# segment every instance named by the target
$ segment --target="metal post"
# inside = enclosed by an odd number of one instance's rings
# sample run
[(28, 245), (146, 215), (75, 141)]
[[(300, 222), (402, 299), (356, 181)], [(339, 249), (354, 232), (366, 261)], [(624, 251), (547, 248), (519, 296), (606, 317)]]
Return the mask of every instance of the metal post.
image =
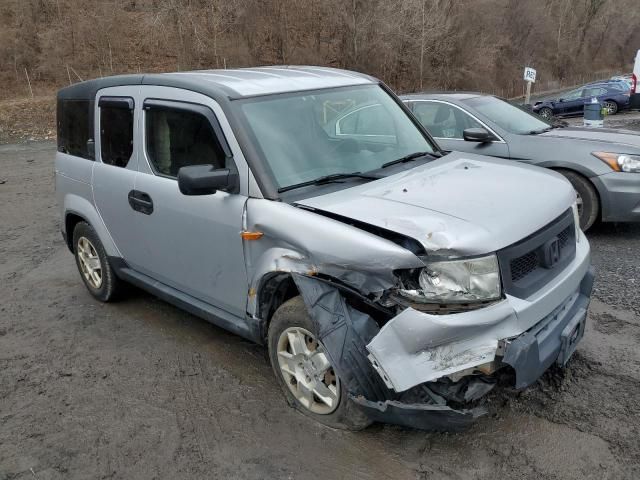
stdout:
[(24, 70), (28, 84), (29, 89), (31, 96), (31, 98), (34, 98), (34, 96), (31, 84), (27, 70), (26, 66), (24, 69)]

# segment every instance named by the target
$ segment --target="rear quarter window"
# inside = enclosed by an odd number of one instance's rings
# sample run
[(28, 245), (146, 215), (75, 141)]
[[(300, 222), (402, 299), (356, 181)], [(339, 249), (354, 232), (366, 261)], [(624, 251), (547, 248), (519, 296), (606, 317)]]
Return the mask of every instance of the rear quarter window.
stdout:
[(88, 144), (89, 140), (93, 138), (92, 132), (91, 111), (91, 104), (89, 100), (58, 100), (57, 111), (57, 135), (58, 151), (71, 155), (93, 160), (93, 152), (90, 152)]

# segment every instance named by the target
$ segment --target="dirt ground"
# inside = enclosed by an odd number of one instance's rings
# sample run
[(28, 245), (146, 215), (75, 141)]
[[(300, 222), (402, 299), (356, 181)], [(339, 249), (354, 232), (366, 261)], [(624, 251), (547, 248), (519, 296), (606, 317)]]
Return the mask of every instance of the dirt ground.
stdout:
[(201, 479), (205, 478), (274, 479), (517, 479), (640, 479), (640, 244), (640, 225), (604, 225), (589, 233), (598, 274), (586, 336), (565, 372), (553, 371), (524, 392), (503, 391), (491, 397), (490, 413), (464, 434), (436, 434), (377, 424), (359, 433), (330, 430), (288, 408), (278, 389), (263, 349), (134, 289), (124, 301), (106, 305), (98, 303), (86, 291), (60, 235), (53, 186), (53, 146), (51, 142), (0, 146), (0, 479)]

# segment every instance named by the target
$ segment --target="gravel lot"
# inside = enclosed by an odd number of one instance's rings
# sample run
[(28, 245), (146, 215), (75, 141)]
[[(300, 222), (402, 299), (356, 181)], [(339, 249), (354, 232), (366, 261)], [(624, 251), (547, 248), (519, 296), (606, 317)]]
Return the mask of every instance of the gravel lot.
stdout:
[(53, 188), (53, 146), (51, 142), (0, 146), (0, 479), (84, 479), (321, 478), (460, 479), (531, 478), (558, 479), (640, 479), (640, 242), (640, 225), (601, 225), (589, 234), (598, 273), (586, 337), (566, 371), (552, 371), (525, 392), (502, 391), (490, 398), (491, 413), (465, 434), (432, 434), (379, 424), (358, 433), (331, 430), (317, 424), (287, 407), (277, 388), (264, 350), (135, 289), (120, 303), (104, 305), (93, 300), (84, 287), (60, 235)]

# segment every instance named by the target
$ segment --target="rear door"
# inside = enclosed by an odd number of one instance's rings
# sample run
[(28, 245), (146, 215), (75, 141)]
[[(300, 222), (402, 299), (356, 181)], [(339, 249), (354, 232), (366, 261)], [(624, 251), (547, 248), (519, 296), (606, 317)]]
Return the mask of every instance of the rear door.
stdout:
[[(502, 138), (493, 130), (466, 110), (459, 106), (439, 100), (417, 100), (409, 102), (413, 113), (442, 148), (446, 150), (466, 152), (504, 158), (509, 158), (509, 151), (508, 146)], [(484, 143), (465, 141), (463, 137), (463, 131), (468, 128), (482, 128), (488, 131), (494, 136), (495, 141)]]
[[(247, 281), (241, 235), (244, 209), (247, 198), (248, 168), (219, 105), (209, 97), (175, 88), (148, 86), (141, 86), (143, 100), (139, 106), (141, 141), (137, 148), (139, 161), (135, 187), (128, 193), (131, 198), (128, 208), (135, 220), (131, 226), (131, 233), (136, 239), (126, 259), (132, 268), (162, 283), (225, 311), (237, 317), (244, 317), (246, 311)], [(220, 190), (211, 195), (185, 196), (178, 189), (177, 175), (181, 166), (211, 164), (218, 168), (229, 168), (237, 171), (242, 180), (240, 193), (229, 193)]]
[(139, 86), (110, 87), (99, 91), (95, 101), (95, 158), (92, 182), (94, 203), (107, 229), (122, 257), (126, 258), (130, 255), (132, 246), (137, 240), (132, 225), (134, 217), (128, 203), (128, 192), (134, 188), (138, 162), (138, 157), (134, 142), (138, 114), (134, 107), (140, 103)]

